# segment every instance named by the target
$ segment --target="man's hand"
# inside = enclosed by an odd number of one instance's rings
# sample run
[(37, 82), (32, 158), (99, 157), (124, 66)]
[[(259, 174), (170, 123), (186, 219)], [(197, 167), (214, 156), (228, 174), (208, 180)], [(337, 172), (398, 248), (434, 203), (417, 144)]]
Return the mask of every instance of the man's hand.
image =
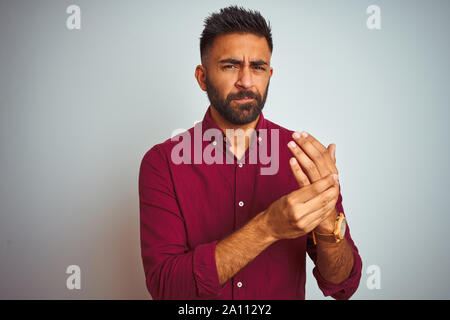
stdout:
[[(289, 147), (295, 157), (291, 165), (292, 170), (301, 190), (313, 185), (331, 173), (337, 174), (338, 172), (335, 166), (335, 145), (330, 145), (326, 148), (312, 136), (302, 132), (302, 134), (294, 133), (293, 136), (294, 141), (289, 142)], [(353, 251), (348, 242), (345, 240), (338, 243), (317, 242), (317, 256), (316, 265), (322, 277), (332, 283), (338, 284), (348, 278), (354, 265), (354, 256)], [(320, 233), (333, 233), (337, 213), (335, 205), (339, 196), (339, 182), (337, 182), (337, 192), (333, 193), (333, 199), (329, 201), (333, 203), (333, 207), (325, 214), (326, 218), (322, 220), (314, 230)]]
[[(337, 179), (337, 175), (333, 174), (329, 175), (290, 193), (273, 202), (265, 212), (265, 224), (268, 229), (268, 233), (272, 236), (274, 240), (296, 238), (310, 232), (314, 229), (323, 221), (329, 218), (333, 211), (332, 210), (335, 206), (339, 193), (339, 189)], [(297, 172), (298, 162), (294, 159), (290, 160), (292, 170)]]
[[(291, 169), (301, 188), (282, 197), (271, 204), (267, 209), (256, 216), (241, 228), (217, 243), (215, 252), (215, 256), (220, 285), (225, 283), (271, 244), (281, 239), (296, 238), (307, 234), (313, 230), (322, 232), (317, 229), (319, 225), (323, 226), (326, 221), (331, 221), (334, 229), (335, 207), (339, 194), (339, 184), (337, 178), (337, 170), (334, 166), (335, 159), (334, 154), (335, 146), (331, 144), (327, 150), (328, 155), (318, 155), (311, 160), (298, 145), (293, 152), (297, 156), (290, 159)], [(353, 264), (353, 254), (346, 241), (342, 241), (338, 244), (324, 244), (318, 247), (318, 258), (317, 262), (320, 272), (325, 278), (337, 283), (346, 278)], [(309, 168), (307, 175), (301, 170), (300, 164)], [(319, 143), (310, 139), (310, 145)], [(306, 141), (299, 141), (300, 145), (305, 145)], [(307, 144), (304, 149), (312, 149)], [(320, 164), (317, 168), (315, 160)], [(326, 159), (319, 159), (320, 156)]]
[[(315, 138), (305, 132), (300, 133), (294, 132), (293, 137), (294, 141), (291, 141), (288, 146), (295, 157), (290, 160), (296, 160), (291, 163), (291, 168), (296, 179), (299, 184), (300, 188), (307, 186), (331, 174), (338, 174), (338, 171), (335, 165), (335, 144), (330, 144), (327, 149)], [(317, 226), (316, 231), (322, 233), (332, 233), (333, 231), (337, 214), (335, 207), (331, 207), (326, 219)], [(339, 183), (338, 186), (338, 192), (335, 199), (336, 204), (339, 194)]]

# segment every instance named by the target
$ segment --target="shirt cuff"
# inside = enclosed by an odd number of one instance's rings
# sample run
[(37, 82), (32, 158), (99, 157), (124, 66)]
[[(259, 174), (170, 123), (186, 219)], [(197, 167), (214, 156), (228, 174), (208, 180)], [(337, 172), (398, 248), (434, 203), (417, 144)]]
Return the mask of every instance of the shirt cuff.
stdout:
[(359, 255), (353, 249), (354, 262), (352, 270), (348, 278), (342, 282), (338, 284), (333, 283), (328, 281), (322, 277), (317, 267), (314, 267), (313, 274), (317, 281), (319, 288), (323, 292), (324, 296), (331, 296), (338, 300), (345, 300), (350, 298), (356, 291), (359, 285), (360, 280), (361, 276), (362, 265), (362, 261)]
[(222, 288), (219, 281), (215, 257), (215, 248), (218, 240), (212, 242), (198, 245), (194, 250), (193, 259), (193, 270), (194, 276), (196, 283), (198, 292), (198, 296), (202, 298), (212, 298), (218, 295)]

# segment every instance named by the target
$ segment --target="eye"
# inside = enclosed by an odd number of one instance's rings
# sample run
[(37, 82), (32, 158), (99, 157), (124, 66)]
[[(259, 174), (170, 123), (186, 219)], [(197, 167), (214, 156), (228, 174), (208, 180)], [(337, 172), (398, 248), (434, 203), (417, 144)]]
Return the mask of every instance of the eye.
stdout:
[(260, 70), (264, 70), (266, 69), (260, 66), (255, 66), (256, 69)]
[(227, 69), (231, 69), (236, 66), (233, 65), (226, 65), (222, 68)]

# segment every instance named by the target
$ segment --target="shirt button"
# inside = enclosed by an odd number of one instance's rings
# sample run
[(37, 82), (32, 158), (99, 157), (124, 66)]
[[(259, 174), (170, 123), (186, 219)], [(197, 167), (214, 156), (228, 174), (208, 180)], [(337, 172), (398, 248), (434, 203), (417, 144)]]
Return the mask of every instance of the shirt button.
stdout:
[(243, 284), (241, 283), (243, 282), (237, 282), (237, 287), (241, 288)]
[(258, 141), (261, 142), (262, 141), (262, 137), (258, 137)]
[(239, 167), (242, 168), (243, 164), (241, 163), (239, 163)]
[(244, 204), (244, 202), (242, 201), (241, 202), (240, 200), (239, 205), (241, 208)]
[(217, 142), (215, 141), (214, 140), (212, 144), (215, 146), (217, 145)]

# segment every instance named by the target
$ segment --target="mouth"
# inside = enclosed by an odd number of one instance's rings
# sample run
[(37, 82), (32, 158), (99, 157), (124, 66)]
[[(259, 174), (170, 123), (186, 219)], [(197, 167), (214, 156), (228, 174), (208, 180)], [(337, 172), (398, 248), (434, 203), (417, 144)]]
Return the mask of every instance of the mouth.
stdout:
[(242, 102), (246, 102), (254, 100), (254, 98), (250, 98), (246, 97), (247, 98), (235, 99), (234, 99), (235, 101)]

